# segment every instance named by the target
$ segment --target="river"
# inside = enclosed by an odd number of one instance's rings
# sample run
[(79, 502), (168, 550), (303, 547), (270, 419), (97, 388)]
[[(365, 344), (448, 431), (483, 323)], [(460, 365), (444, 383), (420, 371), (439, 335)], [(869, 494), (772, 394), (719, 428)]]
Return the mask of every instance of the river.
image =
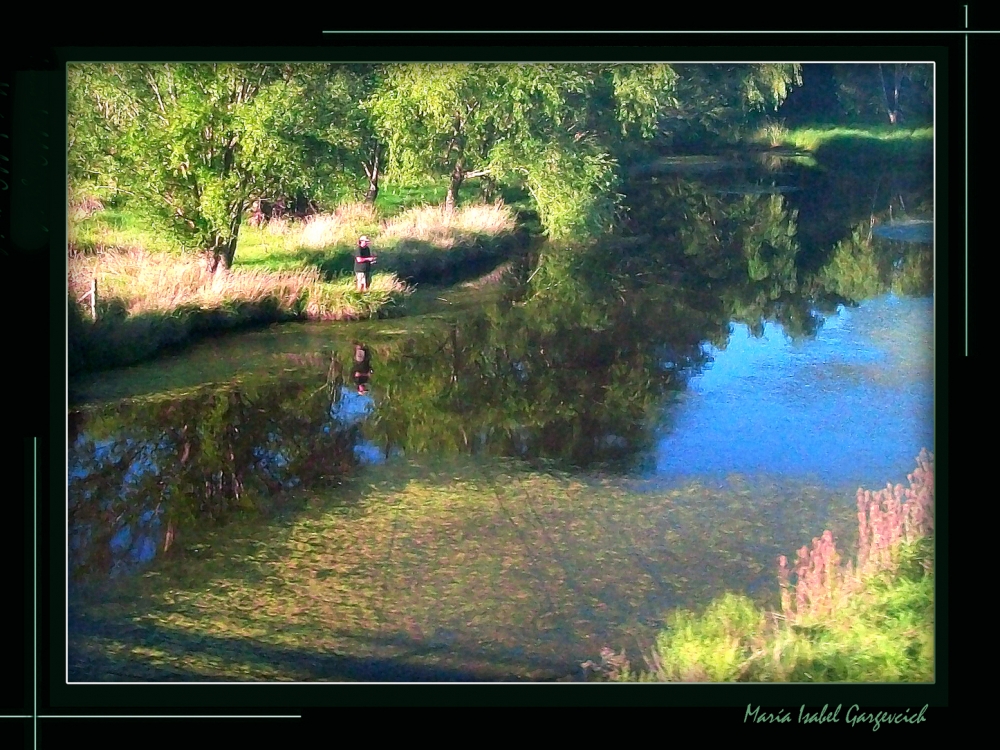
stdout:
[(928, 239), (931, 169), (889, 164), (858, 170), (752, 169), (742, 162), (707, 173), (644, 169), (630, 236), (577, 248), (542, 247), (539, 267), (513, 273), (493, 285), (419, 290), (427, 304), (421, 315), (352, 324), (288, 324), (201, 342), (184, 353), (72, 382), (67, 526), (71, 574), (69, 673), (72, 681), (505, 681), (570, 679), (605, 647), (626, 651), (640, 663), (672, 607), (698, 608), (729, 590), (775, 605), (776, 562), (829, 528), (847, 551), (856, 530), (855, 490), (905, 481), (921, 448), (934, 449), (932, 252)]

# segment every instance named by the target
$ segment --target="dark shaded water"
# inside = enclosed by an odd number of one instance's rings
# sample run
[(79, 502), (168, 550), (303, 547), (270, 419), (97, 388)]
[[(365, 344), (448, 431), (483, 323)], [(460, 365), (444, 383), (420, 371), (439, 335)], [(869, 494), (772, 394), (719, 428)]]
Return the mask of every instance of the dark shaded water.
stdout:
[[(864, 174), (732, 168), (715, 159), (694, 175), (672, 163), (642, 171), (631, 187), (633, 235), (575, 249), (542, 248), (537, 265), (488, 290), (454, 289), (418, 317), (350, 325), (287, 325), (203, 343), (183, 355), (73, 383), (69, 464), (69, 541), (75, 591), (70, 660), (73, 679), (114, 679), (131, 659), (134, 679), (345, 679), (550, 678), (566, 673), (604, 645), (648, 646), (663, 612), (672, 606), (697, 606), (725, 590), (750, 591), (766, 602), (774, 587), (773, 562), (830, 526), (849, 536), (855, 489), (903, 481), (921, 447), (933, 448), (932, 256), (927, 240), (931, 172), (888, 164)], [(362, 395), (353, 365), (356, 341), (366, 347), (373, 370)], [(114, 624), (138, 618), (149, 627), (132, 645)], [(281, 644), (298, 649), (285, 661), (254, 657)], [(228, 657), (207, 644), (214, 637), (244, 644)], [(335, 638), (322, 622), (343, 623)]]

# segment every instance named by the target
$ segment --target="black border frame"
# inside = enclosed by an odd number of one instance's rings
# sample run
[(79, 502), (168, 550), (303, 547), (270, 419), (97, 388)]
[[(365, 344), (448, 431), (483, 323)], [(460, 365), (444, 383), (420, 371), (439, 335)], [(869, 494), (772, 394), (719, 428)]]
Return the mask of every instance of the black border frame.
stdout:
[[(30, 247), (6, 245), (14, 237), (5, 224), (35, 224), (40, 217), (16, 216), (0, 202), (0, 230), (17, 279), (49, 275), (50, 306), (48, 320), (34, 320), (39, 329), (23, 332), (19, 348), (27, 353), (49, 334), (50, 382), (27, 375), (28, 403), (50, 402), (49, 423), (29, 416), (22, 435), (38, 435), (38, 526), (50, 532), (37, 537), (26, 522), (24, 540), (38, 543), (38, 685), (34, 715), (150, 713), (299, 713), (290, 709), (341, 706), (531, 705), (723, 707), (724, 725), (741, 726), (748, 703), (767, 710), (859, 704), (869, 711), (888, 706), (918, 708), (929, 703), (928, 723), (939, 722), (940, 710), (949, 705), (948, 576), (949, 370), (964, 371), (960, 342), (964, 324), (952, 279), (964, 279), (964, 229), (959, 208), (966, 202), (962, 123), (975, 130), (965, 119), (965, 41), (969, 38), (969, 86), (979, 79), (973, 59), (985, 61), (992, 38), (962, 34), (961, 5), (946, 32), (911, 33), (889, 31), (903, 19), (887, 17), (884, 34), (847, 34), (815, 32), (693, 35), (677, 34), (486, 34), (467, 44), (466, 34), (382, 35), (379, 48), (364, 44), (372, 34), (319, 34), (322, 22), (296, 36), (300, 46), (260, 47), (140, 47), (90, 46), (53, 46), (42, 42), (32, 53), (12, 59), (7, 99), (14, 122), (45, 103), (48, 117), (32, 120), (31, 129), (48, 132), (48, 143), (65, 142), (65, 62), (92, 60), (323, 60), (418, 61), (588, 59), (739, 60), (781, 59), (797, 62), (878, 59), (934, 60), (937, 64), (936, 131), (935, 135), (937, 224), (935, 309), (936, 341), (935, 447), (940, 501), (937, 523), (939, 571), (938, 585), (937, 680), (933, 685), (610, 685), (590, 684), (518, 685), (177, 685), (65, 685), (64, 551), (65, 403), (64, 237), (60, 231), (48, 231), (46, 242)], [(12, 188), (20, 200), (29, 197), (43, 204), (52, 230), (65, 213), (65, 154), (51, 148), (47, 175), (31, 171), (45, 189), (25, 195), (23, 187)], [(23, 168), (28, 153), (39, 154), (40, 140), (11, 140), (12, 170)], [(30, 94), (16, 84), (26, 70), (41, 73)], [(26, 544), (24, 561), (32, 560), (32, 547)], [(877, 25), (869, 10), (864, 23)], [(100, 45), (100, 33), (86, 39)], [(24, 642), (26, 647), (34, 641), (30, 632)]]

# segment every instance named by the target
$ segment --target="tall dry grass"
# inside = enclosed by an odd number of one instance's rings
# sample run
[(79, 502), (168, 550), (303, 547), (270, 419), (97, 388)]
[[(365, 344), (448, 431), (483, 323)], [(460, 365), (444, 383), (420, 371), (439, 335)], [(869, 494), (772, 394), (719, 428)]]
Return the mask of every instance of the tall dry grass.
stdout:
[[(378, 249), (390, 248), (405, 249), (408, 244), (432, 245), (445, 249), (472, 242), (484, 236), (496, 236), (515, 230), (516, 220), (513, 211), (502, 203), (492, 204), (472, 204), (459, 207), (450, 213), (440, 206), (423, 206), (412, 208), (388, 219), (380, 220), (374, 208), (364, 203), (343, 204), (334, 213), (311, 216), (299, 228), (299, 244), (304, 247), (319, 248), (338, 246), (353, 246), (361, 234), (369, 235)], [(279, 234), (295, 233), (294, 227), (286, 224), (275, 232)], [(268, 232), (275, 221), (268, 223)]]
[(305, 247), (320, 248), (342, 245), (354, 245), (361, 234), (376, 235), (379, 224), (375, 208), (365, 203), (352, 203), (339, 206), (333, 213), (309, 216), (300, 226), (300, 244)]
[(317, 268), (308, 268), (292, 272), (237, 267), (212, 273), (201, 257), (149, 252), (139, 249), (128, 249), (71, 258), (69, 266), (69, 290), (73, 298), (79, 300), (90, 288), (91, 279), (98, 280), (98, 310), (109, 300), (115, 300), (130, 317), (152, 312), (167, 313), (180, 309), (218, 309), (234, 303), (251, 304), (275, 301), (279, 311), (292, 312), (301, 309), (305, 316), (323, 319), (351, 319), (370, 315), (399, 295), (405, 295), (409, 289), (392, 274), (375, 275), (368, 294), (362, 295), (355, 291), (353, 278), (331, 283), (324, 282)]
[(514, 230), (516, 222), (513, 212), (501, 202), (494, 204), (472, 204), (459, 207), (449, 213), (441, 206), (424, 206), (411, 209), (382, 223), (379, 239), (386, 243), (401, 247), (411, 241), (431, 244), (446, 249), (472, 241), (479, 237), (500, 235)]
[(129, 315), (187, 307), (210, 309), (236, 301), (254, 303), (269, 298), (275, 299), (284, 307), (292, 307), (320, 278), (316, 269), (304, 269), (298, 272), (274, 272), (239, 268), (212, 273), (200, 257), (151, 252), (134, 248), (125, 250), (104, 251), (93, 255), (72, 257), (69, 263), (69, 290), (77, 299), (90, 289), (91, 279), (98, 279), (98, 299), (114, 298), (124, 304)]

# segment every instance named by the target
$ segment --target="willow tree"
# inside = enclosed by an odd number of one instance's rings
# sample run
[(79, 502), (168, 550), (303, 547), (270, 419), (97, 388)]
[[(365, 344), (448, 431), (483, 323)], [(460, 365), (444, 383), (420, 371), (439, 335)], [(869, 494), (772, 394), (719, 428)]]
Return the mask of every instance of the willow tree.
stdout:
[(500, 139), (524, 134), (515, 132), (521, 121), (515, 116), (521, 91), (506, 88), (500, 74), (501, 66), (464, 64), (444, 65), (389, 65), (380, 88), (366, 104), (387, 144), (392, 167), (401, 180), (446, 176), (449, 181), (445, 207), (452, 211), (457, 201), (458, 192), (464, 181), (489, 174), (489, 150)]
[(608, 226), (614, 210), (617, 175), (611, 145), (620, 126), (654, 133), (655, 114), (671, 101), (668, 92), (674, 80), (668, 66), (618, 66), (550, 64), (514, 65), (471, 64), (387, 66), (382, 85), (365, 104), (388, 148), (389, 165), (399, 180), (431, 177), (447, 180), (446, 210), (453, 210), (465, 180), (486, 177), (489, 185), (526, 186), (534, 199), (548, 235), (557, 238)]
[(672, 103), (660, 109), (658, 126), (660, 133), (668, 137), (680, 136), (695, 139), (717, 136), (732, 137), (748, 122), (777, 110), (795, 86), (802, 85), (801, 64), (767, 63), (763, 64), (679, 64), (671, 66), (676, 78), (672, 91)]
[(89, 175), (102, 186), (169, 218), (187, 245), (207, 251), (213, 269), (232, 266), (243, 216), (253, 198), (269, 194), (288, 194), (304, 185), (304, 175), (315, 174), (315, 166), (324, 163), (322, 121), (309, 90), (315, 83), (292, 67), (261, 64), (88, 64), (69, 67), (71, 148), (69, 156), (72, 173)]

